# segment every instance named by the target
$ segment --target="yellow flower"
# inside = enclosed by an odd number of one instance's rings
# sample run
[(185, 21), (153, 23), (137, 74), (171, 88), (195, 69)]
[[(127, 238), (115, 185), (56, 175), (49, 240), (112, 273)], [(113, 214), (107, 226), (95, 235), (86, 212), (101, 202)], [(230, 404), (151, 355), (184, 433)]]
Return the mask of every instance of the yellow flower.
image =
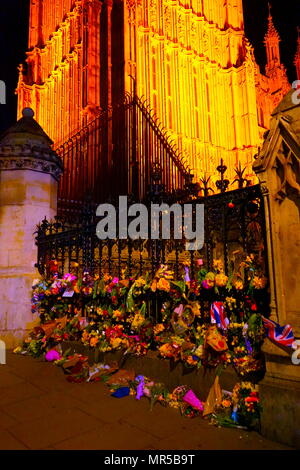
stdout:
[(210, 272), (206, 274), (205, 279), (208, 286), (213, 287), (215, 282), (215, 274), (211, 272)]
[(97, 307), (96, 312), (100, 317), (103, 313), (103, 311), (101, 307)]
[(228, 276), (222, 273), (215, 275), (215, 282), (218, 287), (222, 287), (226, 286), (226, 285), (228, 281)]
[(21, 352), (22, 350), (23, 349), (19, 346), (17, 347), (13, 350), (13, 353), (17, 354)]
[(204, 348), (203, 345), (201, 345), (195, 350), (194, 354), (200, 358), (202, 357), (204, 352)]
[(192, 302), (191, 305), (193, 314), (198, 317), (201, 316), (201, 310), (199, 302), (195, 301), (197, 302)]
[(123, 338), (122, 341), (122, 346), (127, 349), (129, 346), (129, 340), (127, 338)]
[(169, 404), (170, 407), (176, 409), (177, 409), (181, 406), (180, 405), (178, 401), (170, 401)]
[(113, 338), (110, 342), (111, 345), (113, 349), (117, 349), (121, 344), (122, 343), (122, 339), (120, 338)]
[(137, 329), (144, 323), (145, 317), (142, 315), (138, 313), (134, 316), (134, 317), (131, 325), (132, 329)]
[(213, 269), (218, 271), (221, 272), (223, 271), (223, 264), (222, 260), (218, 259), (213, 261)]
[(137, 287), (141, 287), (145, 285), (146, 281), (141, 277), (139, 277), (135, 282), (135, 286)]
[(178, 336), (172, 336), (171, 338), (172, 342), (177, 343), (175, 344), (182, 345), (185, 341), (185, 339)]

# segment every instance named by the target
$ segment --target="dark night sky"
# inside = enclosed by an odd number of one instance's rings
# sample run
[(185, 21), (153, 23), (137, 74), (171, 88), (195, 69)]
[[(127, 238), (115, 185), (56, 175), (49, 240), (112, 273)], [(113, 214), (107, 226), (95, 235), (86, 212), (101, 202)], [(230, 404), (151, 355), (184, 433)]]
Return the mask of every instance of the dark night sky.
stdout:
[[(0, 80), (4, 80), (7, 86), (7, 105), (0, 105), (0, 132), (15, 122), (16, 116), (16, 98), (14, 94), (18, 76), (17, 69), (18, 64), (24, 61), (27, 47), (28, 25), (28, 11), (29, 0), (0, 0), (0, 48), (2, 59), (2, 65), (0, 71)], [(296, 50), (297, 35), (296, 26), (300, 24), (300, 0), (271, 0), (274, 22), (282, 38), (281, 48), (283, 61), (288, 70), (289, 78), (292, 83), (296, 78), (296, 74), (293, 62)], [(255, 48), (256, 59), (262, 68), (265, 64), (265, 52), (263, 42), (264, 35), (266, 31), (268, 11), (267, 4), (267, 0), (243, 0), (244, 5), (245, 23), (246, 34)]]

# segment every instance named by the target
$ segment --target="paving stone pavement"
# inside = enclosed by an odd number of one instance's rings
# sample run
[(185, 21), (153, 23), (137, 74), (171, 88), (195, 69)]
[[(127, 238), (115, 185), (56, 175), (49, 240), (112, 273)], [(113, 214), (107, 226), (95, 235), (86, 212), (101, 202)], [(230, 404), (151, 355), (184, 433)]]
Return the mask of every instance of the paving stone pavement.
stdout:
[(7, 365), (0, 365), (0, 450), (44, 450), (49, 449), (72, 450), (286, 450), (290, 448), (268, 440), (256, 433), (236, 429), (216, 428), (200, 417), (193, 419), (183, 418), (177, 410), (165, 408), (158, 404), (150, 412), (148, 399), (144, 398), (139, 401), (132, 397), (118, 399), (110, 396), (109, 387), (100, 382), (76, 384), (69, 383), (59, 367), (42, 360), (7, 352)]

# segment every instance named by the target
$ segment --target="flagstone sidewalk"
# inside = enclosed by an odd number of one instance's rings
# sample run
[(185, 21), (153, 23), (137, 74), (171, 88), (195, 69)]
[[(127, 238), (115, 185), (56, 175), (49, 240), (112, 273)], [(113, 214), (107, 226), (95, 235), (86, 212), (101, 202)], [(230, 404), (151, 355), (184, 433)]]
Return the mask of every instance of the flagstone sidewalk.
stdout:
[(263, 438), (258, 433), (224, 428), (216, 428), (200, 417), (191, 419), (181, 417), (179, 411), (169, 408), (164, 408), (158, 404), (150, 412), (148, 399), (143, 398), (139, 401), (132, 396), (119, 399), (111, 397), (109, 388), (101, 382), (76, 384), (69, 383), (59, 367), (31, 357), (16, 355), (8, 352), (6, 365), (0, 365), (0, 450), (30, 449), (35, 450), (57, 449), (70, 450), (96, 449), (101, 450), (213, 450), (282, 450), (290, 448)]

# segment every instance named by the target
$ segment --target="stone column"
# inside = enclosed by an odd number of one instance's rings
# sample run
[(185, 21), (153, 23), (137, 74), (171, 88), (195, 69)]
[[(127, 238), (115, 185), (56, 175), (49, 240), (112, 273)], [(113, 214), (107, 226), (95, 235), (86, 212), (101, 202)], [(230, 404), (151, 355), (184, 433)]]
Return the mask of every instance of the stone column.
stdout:
[[(266, 224), (271, 304), (271, 319), (283, 326), (291, 324), (296, 339), (300, 337), (300, 164), (300, 105), (295, 105), (292, 100), (292, 89), (272, 114), (271, 125), (262, 149), (253, 167), (260, 180), (264, 196), (266, 219)], [(260, 392), (263, 407), (262, 420), (262, 433), (268, 437), (293, 446), (300, 446), (300, 365), (293, 364), (291, 357), (294, 350), (288, 347), (279, 347), (266, 338), (263, 348), (265, 355), (267, 373), (260, 385)]]
[(33, 118), (34, 114), (30, 108), (24, 108), (23, 116), (18, 122), (2, 135), (0, 142), (0, 338), (6, 342), (6, 347), (11, 348), (20, 343), (36, 319), (31, 312), (31, 288), (33, 280), (39, 276), (35, 266), (37, 255), (37, 248), (35, 244), (35, 237), (36, 225), (46, 216), (48, 220), (56, 216), (58, 182), (62, 169), (62, 161), (51, 148), (52, 142)]

